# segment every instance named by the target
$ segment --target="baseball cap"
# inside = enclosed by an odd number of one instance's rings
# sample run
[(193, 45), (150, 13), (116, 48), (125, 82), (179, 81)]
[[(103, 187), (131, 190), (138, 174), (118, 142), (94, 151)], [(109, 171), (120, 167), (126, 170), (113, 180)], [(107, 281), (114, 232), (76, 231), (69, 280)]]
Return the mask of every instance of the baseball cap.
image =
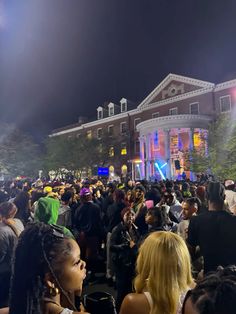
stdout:
[(80, 196), (84, 196), (92, 194), (91, 193), (89, 188), (82, 188), (80, 191)]
[(227, 187), (235, 184), (234, 181), (229, 179), (230, 180), (226, 180), (225, 183), (225, 187)]

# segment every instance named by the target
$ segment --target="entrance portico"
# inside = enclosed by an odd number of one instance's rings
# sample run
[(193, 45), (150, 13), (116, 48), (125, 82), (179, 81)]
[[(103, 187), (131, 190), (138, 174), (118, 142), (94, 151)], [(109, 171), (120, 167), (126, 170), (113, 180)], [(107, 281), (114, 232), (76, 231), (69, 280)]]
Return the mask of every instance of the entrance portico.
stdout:
[(150, 179), (154, 178), (161, 179), (176, 179), (181, 177), (184, 170), (190, 179), (193, 179), (193, 173), (191, 173), (187, 164), (187, 154), (194, 148), (205, 147), (205, 151), (207, 151), (207, 131), (212, 118), (208, 116), (200, 115), (184, 114), (182, 115), (173, 115), (155, 118), (142, 122), (136, 126), (139, 133), (140, 145), (140, 156), (141, 162), (139, 167), (142, 178)]

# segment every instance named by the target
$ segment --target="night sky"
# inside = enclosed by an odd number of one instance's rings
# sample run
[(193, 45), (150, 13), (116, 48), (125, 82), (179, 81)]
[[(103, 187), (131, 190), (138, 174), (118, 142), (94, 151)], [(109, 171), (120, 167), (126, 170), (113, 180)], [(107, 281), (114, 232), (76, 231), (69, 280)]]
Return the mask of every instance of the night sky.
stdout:
[(79, 115), (88, 116), (90, 120), (96, 117), (96, 108), (106, 101), (112, 101), (116, 103), (123, 97), (137, 103), (143, 99), (170, 73), (184, 75), (216, 83), (236, 77), (236, 0), (230, 0), (92, 0), (0, 0), (0, 122), (12, 122), (36, 136), (46, 134), (53, 129), (77, 122)]

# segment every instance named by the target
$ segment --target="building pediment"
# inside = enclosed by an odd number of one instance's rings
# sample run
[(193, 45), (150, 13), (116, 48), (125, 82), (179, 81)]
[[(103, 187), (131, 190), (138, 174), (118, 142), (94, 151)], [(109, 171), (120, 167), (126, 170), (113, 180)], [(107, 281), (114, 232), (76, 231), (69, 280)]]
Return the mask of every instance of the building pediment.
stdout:
[(212, 83), (199, 80), (178, 75), (173, 74), (169, 74), (148, 96), (144, 99), (138, 107), (139, 109), (143, 109), (153, 105), (151, 104), (160, 103), (158, 102), (168, 103), (168, 100), (178, 99), (182, 97), (184, 98), (196, 94), (212, 89), (215, 85)]

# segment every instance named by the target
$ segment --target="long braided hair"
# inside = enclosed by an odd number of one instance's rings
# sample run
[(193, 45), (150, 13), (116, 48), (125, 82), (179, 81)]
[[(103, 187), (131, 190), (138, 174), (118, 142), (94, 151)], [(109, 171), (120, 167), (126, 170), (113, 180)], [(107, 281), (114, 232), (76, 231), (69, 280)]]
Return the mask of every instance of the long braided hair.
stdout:
[(234, 314), (236, 307), (236, 266), (229, 266), (224, 269), (222, 268), (214, 273), (210, 273), (206, 277), (199, 282), (196, 287), (187, 294), (184, 302), (182, 314), (186, 313), (184, 311), (186, 300), (190, 297), (195, 310), (200, 314)]
[(10, 293), (10, 314), (24, 313), (27, 314), (43, 314), (43, 300), (46, 289), (44, 284), (45, 274), (50, 272), (56, 284), (62, 293), (67, 297), (68, 297), (66, 293), (61, 286), (57, 278), (60, 273), (61, 263), (63, 263), (71, 251), (71, 247), (67, 237), (59, 230), (59, 231), (53, 226), (47, 225), (43, 223), (32, 223), (27, 226), (20, 236), (16, 250), (13, 265), (13, 272)]

